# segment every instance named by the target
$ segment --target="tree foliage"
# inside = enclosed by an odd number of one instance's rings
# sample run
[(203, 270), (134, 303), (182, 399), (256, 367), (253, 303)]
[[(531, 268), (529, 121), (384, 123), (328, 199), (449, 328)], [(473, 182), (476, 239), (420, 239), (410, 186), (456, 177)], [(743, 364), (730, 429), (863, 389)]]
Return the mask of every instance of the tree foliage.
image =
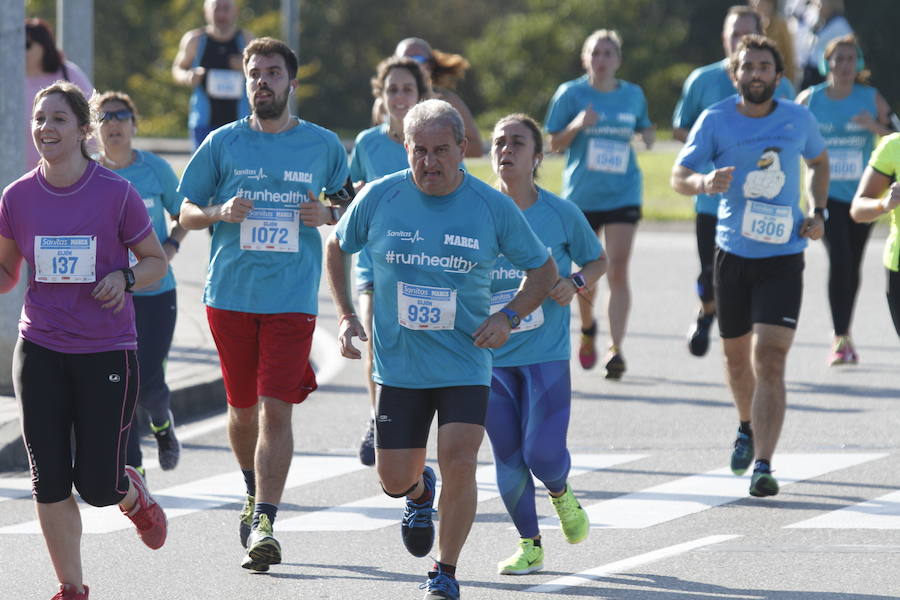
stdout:
[[(301, 0), (301, 26), (299, 110), (303, 117), (350, 136), (369, 125), (372, 98), (369, 81), (378, 61), (391, 53), (398, 40), (411, 36), (424, 37), (436, 48), (465, 55), (473, 65), (457, 89), (486, 129), (503, 113), (525, 111), (541, 119), (556, 86), (583, 73), (579, 58), (581, 44), (590, 32), (599, 28), (617, 29), (623, 38), (623, 63), (618, 76), (640, 85), (645, 91), (654, 123), (667, 128), (684, 78), (696, 66), (712, 62), (722, 57), (721, 23), (732, 0), (441, 0), (381, 0), (375, 3), (358, 0)], [(133, 96), (144, 117), (140, 132), (145, 135), (185, 135), (189, 89), (174, 84), (169, 71), (183, 33), (204, 23), (200, 0), (95, 0), (95, 85), (99, 90), (122, 89)], [(847, 17), (858, 32), (875, 84), (893, 105), (900, 99), (900, 82), (891, 75), (898, 70), (889, 23), (900, 19), (900, 3), (895, 0), (867, 0), (847, 3)], [(257, 35), (281, 36), (280, 0), (241, 0), (241, 26)], [(26, 13), (55, 22), (55, 0), (26, 0)]]

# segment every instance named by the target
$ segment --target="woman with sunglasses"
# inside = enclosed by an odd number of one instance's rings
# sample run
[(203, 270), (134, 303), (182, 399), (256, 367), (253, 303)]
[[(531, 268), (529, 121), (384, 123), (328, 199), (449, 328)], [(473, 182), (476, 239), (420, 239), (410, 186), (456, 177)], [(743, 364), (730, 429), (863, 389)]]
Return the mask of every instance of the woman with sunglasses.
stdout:
[[(131, 148), (137, 129), (138, 114), (132, 99), (123, 92), (107, 92), (92, 100), (100, 122), (99, 130), (101, 146), (100, 163), (131, 182), (142, 198), (167, 258), (172, 261), (188, 231), (176, 223), (183, 197), (177, 192), (178, 178), (168, 163), (156, 155)], [(159, 465), (164, 470), (175, 469), (179, 460), (181, 447), (175, 433), (173, 416), (170, 407), (170, 391), (165, 380), (165, 366), (175, 329), (177, 310), (176, 286), (171, 266), (161, 281), (147, 287), (135, 290), (133, 297), (137, 330), (140, 383), (139, 403), (150, 417), (150, 428), (156, 440)], [(139, 434), (129, 436), (127, 462), (145, 476)]]
[[(36, 512), (61, 589), (51, 600), (87, 600), (89, 591), (82, 578), (80, 509), (72, 494), (73, 483), (84, 501), (95, 506), (116, 505), (132, 520), (143, 543), (154, 550), (164, 545), (167, 529), (165, 513), (148, 492), (139, 473), (125, 464), (125, 449), (137, 396), (137, 365), (134, 311), (128, 291), (155, 283), (166, 274), (166, 259), (139, 194), (128, 182), (90, 159), (84, 143), (91, 132), (90, 106), (78, 88), (69, 82), (58, 82), (38, 92), (33, 103), (32, 138), (42, 157), (39, 166), (5, 188), (0, 201), (0, 292), (7, 292), (17, 284), (23, 259), (28, 265), (28, 284), (12, 365), (15, 393), (19, 403), (23, 436), (28, 450)], [(129, 267), (129, 249), (138, 259)]]
[[(607, 264), (601, 244), (578, 207), (538, 187), (533, 179), (543, 157), (540, 125), (525, 114), (514, 114), (501, 118), (493, 129), (490, 155), (492, 167), (498, 178), (498, 188), (515, 201), (539, 239), (550, 249), (561, 276), (542, 305), (513, 329), (507, 343), (494, 351), (491, 387), (485, 424), (494, 456), (498, 489), (521, 538), (515, 554), (497, 564), (499, 574), (522, 575), (541, 570), (544, 556), (535, 504), (534, 476), (546, 486), (566, 540), (573, 544), (584, 540), (589, 531), (589, 519), (573, 494), (567, 480), (571, 462), (566, 443), (571, 404), (569, 306), (574, 296), (586, 293), (606, 271)], [(518, 289), (524, 274), (501, 256), (491, 275), (492, 289), (491, 312), (501, 310)], [(582, 267), (580, 271), (569, 275), (573, 261)]]
[[(382, 123), (362, 132), (357, 136), (350, 158), (350, 176), (357, 191), (369, 182), (409, 167), (404, 141), (403, 120), (410, 108), (429, 96), (428, 82), (418, 62), (408, 57), (390, 57), (380, 62), (375, 77), (371, 79), (372, 94), (388, 112)], [(365, 365), (365, 371), (372, 412), (359, 449), (359, 456), (362, 463), (368, 466), (375, 465), (374, 430), (374, 420), (376, 397), (375, 383), (372, 379), (373, 353), (372, 345), (373, 295), (372, 260), (368, 249), (364, 248), (357, 256), (355, 272), (362, 321), (369, 335)]]
[[(87, 98), (91, 96), (93, 87), (90, 81), (77, 65), (65, 59), (62, 51), (57, 48), (50, 25), (42, 19), (32, 18), (25, 21), (26, 74), (24, 123), (30, 124), (32, 103), (36, 93), (40, 90), (59, 80), (69, 81), (76, 85)], [(30, 170), (37, 166), (40, 156), (31, 140), (31, 128), (26, 124), (26, 170)]]
[(834, 331), (832, 350), (828, 360), (831, 366), (857, 364), (859, 357), (851, 338), (853, 310), (860, 283), (860, 268), (871, 229), (871, 223), (855, 223), (850, 216), (850, 206), (878, 136), (891, 134), (889, 105), (874, 87), (867, 85), (869, 72), (865, 70), (861, 51), (852, 35), (833, 39), (827, 46), (820, 69), (827, 81), (802, 91), (796, 101), (808, 106), (818, 122), (820, 131), (828, 144), (830, 179), (824, 239), (829, 258), (828, 294)]
[[(647, 103), (642, 89), (638, 85), (617, 78), (616, 74), (622, 63), (622, 40), (616, 31), (602, 29), (593, 32), (584, 42), (581, 55), (585, 75), (560, 85), (552, 98), (547, 114), (545, 126), (550, 136), (550, 150), (566, 153), (566, 166), (563, 176), (563, 197), (575, 203), (585, 214), (597, 235), (604, 234), (604, 245), (609, 259), (607, 314), (610, 343), (605, 359), (606, 379), (620, 379), (627, 368), (622, 349), (631, 305), (631, 292), (628, 273), (634, 238), (641, 215), (642, 174), (630, 141), (638, 133), (648, 150), (655, 140), (655, 129), (649, 119)], [(579, 295), (578, 302), (582, 331), (579, 359), (583, 368), (592, 369), (597, 360), (595, 342), (597, 327), (589, 295)]]
[[(471, 112), (463, 100), (451, 89), (471, 65), (462, 55), (447, 53), (432, 49), (428, 42), (420, 38), (405, 38), (398, 44), (394, 53), (394, 57), (408, 57), (419, 63), (431, 91), (429, 97), (443, 100), (449, 103), (460, 113), (464, 122), (467, 145), (465, 157), (474, 158), (482, 156), (484, 152), (480, 133)], [(377, 124), (383, 122), (385, 115), (385, 107), (381, 99), (376, 98), (373, 108), (373, 123)]]

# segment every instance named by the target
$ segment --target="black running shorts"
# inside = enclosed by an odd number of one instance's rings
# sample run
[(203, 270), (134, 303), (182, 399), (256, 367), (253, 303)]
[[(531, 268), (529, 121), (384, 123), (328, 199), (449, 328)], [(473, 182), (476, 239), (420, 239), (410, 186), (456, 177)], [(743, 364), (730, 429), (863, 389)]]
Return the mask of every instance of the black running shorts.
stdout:
[(804, 260), (803, 253), (759, 259), (745, 258), (716, 249), (714, 281), (717, 316), (721, 338), (735, 338), (749, 333), (755, 323), (775, 325), (796, 329), (802, 299)]
[(425, 448), (434, 415), (437, 411), (439, 427), (449, 423), (462, 423), (484, 425), (490, 388), (486, 386), (458, 386), (437, 388), (415, 389), (377, 385), (376, 447), (384, 449), (398, 449)]

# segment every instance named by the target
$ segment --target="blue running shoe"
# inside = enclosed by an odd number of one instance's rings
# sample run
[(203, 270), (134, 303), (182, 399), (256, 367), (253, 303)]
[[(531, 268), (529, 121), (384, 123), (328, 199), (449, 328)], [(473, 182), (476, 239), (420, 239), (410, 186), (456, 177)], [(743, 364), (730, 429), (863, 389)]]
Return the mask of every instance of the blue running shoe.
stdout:
[(421, 557), (427, 556), (433, 546), (435, 535), (435, 530), (433, 522), (433, 507), (436, 482), (436, 477), (432, 469), (426, 465), (423, 472), (423, 480), (426, 491), (430, 492), (430, 499), (420, 504), (415, 503), (407, 496), (401, 527), (401, 537), (406, 548), (412, 556)]
[(421, 584), (418, 588), (427, 590), (423, 600), (459, 600), (460, 596), (459, 585), (456, 579), (446, 575), (442, 572), (438, 571), (433, 571), (428, 573), (428, 578), (425, 583)]
[(753, 437), (738, 431), (734, 444), (734, 448), (731, 458), (731, 470), (736, 475), (743, 475), (746, 471), (752, 462), (755, 454)]

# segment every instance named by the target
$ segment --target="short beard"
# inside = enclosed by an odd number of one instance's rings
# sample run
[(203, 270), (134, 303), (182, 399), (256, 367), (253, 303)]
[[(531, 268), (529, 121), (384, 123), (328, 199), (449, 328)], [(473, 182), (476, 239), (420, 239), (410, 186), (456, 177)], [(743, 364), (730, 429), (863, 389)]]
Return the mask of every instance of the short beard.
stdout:
[(770, 100), (774, 96), (775, 90), (775, 84), (774, 82), (770, 85), (763, 84), (764, 86), (762, 91), (758, 93), (751, 92), (750, 84), (757, 82), (752, 82), (750, 83), (741, 85), (741, 95), (744, 99), (746, 101), (753, 104), (763, 104)]
[(288, 97), (287, 93), (281, 96), (273, 92), (272, 100), (268, 105), (258, 106), (254, 101), (253, 106), (253, 113), (258, 119), (267, 120), (276, 119), (282, 115), (287, 105)]

